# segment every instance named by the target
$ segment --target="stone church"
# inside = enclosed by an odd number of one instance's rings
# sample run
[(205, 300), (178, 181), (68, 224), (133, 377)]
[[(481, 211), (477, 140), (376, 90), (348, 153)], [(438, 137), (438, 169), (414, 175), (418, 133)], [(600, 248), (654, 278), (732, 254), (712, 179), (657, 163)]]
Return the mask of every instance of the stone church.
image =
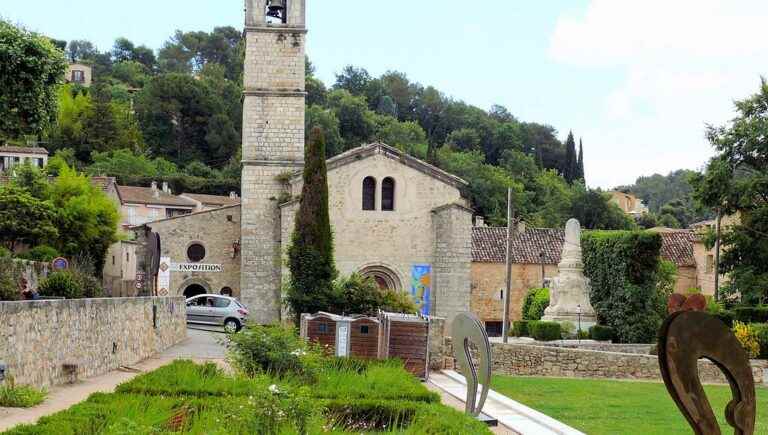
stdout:
[[(288, 275), (285, 259), (301, 194), (305, 139), (305, 92), (306, 0), (246, 0), (243, 150), (241, 204), (148, 223), (135, 230), (143, 247), (138, 262), (150, 292), (161, 295), (194, 295), (202, 292), (233, 294), (249, 307), (254, 321), (265, 324), (281, 321), (282, 287)], [(328, 160), (329, 206), (334, 236), (336, 263), (341, 275), (357, 273), (374, 278), (380, 286), (414, 294), (424, 313), (449, 318), (470, 308), (472, 248), (472, 212), (461, 193), (467, 182), (385, 144), (375, 143), (353, 149)]]

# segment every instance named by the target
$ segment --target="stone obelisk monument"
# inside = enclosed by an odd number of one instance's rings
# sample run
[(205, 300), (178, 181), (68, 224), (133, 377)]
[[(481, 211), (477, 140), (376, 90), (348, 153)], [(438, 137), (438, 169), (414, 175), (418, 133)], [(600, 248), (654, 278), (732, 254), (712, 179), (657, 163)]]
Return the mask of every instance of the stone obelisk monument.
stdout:
[(566, 223), (565, 241), (560, 262), (558, 266), (559, 274), (552, 282), (550, 290), (550, 304), (541, 320), (561, 322), (570, 322), (577, 326), (580, 320), (581, 329), (585, 330), (596, 324), (596, 315), (589, 298), (591, 288), (589, 280), (583, 274), (584, 266), (582, 261), (581, 232), (580, 223), (575, 219), (571, 219)]

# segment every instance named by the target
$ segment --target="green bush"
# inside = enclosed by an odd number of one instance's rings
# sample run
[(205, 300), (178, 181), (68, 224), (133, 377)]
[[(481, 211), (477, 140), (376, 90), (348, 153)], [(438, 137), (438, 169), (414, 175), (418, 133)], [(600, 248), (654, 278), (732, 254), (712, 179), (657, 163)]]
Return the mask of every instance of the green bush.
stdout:
[(23, 254), (18, 257), (29, 261), (46, 262), (50, 262), (61, 255), (59, 253), (55, 248), (47, 245), (40, 245)]
[(294, 329), (281, 326), (269, 326), (249, 325), (239, 333), (227, 335), (228, 361), (239, 372), (249, 377), (254, 377), (261, 374), (267, 374), (280, 377), (289, 376), (300, 378), (307, 382), (315, 382), (321, 363), (321, 356), (319, 351), (309, 347), (305, 341), (298, 337)]
[(83, 298), (84, 296), (83, 290), (80, 285), (75, 279), (71, 273), (65, 271), (61, 272), (55, 272), (51, 274), (39, 283), (38, 292), (41, 296), (54, 297), (62, 297), (68, 299), (76, 299)]
[(751, 324), (750, 326), (756, 333), (759, 346), (759, 350), (758, 359), (768, 359), (768, 324), (764, 323), (758, 323), (756, 324)]
[(733, 311), (724, 309), (716, 313), (713, 314), (722, 321), (728, 328), (732, 328), (735, 317)]
[(4, 247), (5, 246), (0, 246), (0, 258), (8, 258), (12, 256), (11, 251)]
[(733, 308), (734, 321), (735, 320), (745, 323), (763, 323), (768, 322), (768, 307), (762, 306), (750, 307), (742, 306)]
[(5, 385), (0, 385), (0, 407), (13, 408), (27, 408), (35, 406), (43, 402), (47, 395), (46, 391), (27, 386), (16, 386), (12, 380)]
[(0, 301), (12, 301), (19, 300), (21, 296), (20, 291), (19, 282), (22, 276), (20, 266), (9, 257), (0, 257)]
[(578, 331), (578, 333), (577, 338), (583, 340), (590, 339), (590, 335), (589, 331), (581, 330), (582, 331)]
[(516, 337), (528, 337), (530, 333), (529, 330), (529, 321), (524, 320), (522, 321), (514, 321), (513, 324), (512, 335)]
[(593, 325), (589, 330), (589, 337), (594, 340), (599, 341), (609, 341), (614, 339), (615, 335), (615, 331), (611, 328), (606, 326), (600, 325)]
[(552, 341), (561, 339), (562, 333), (562, 329), (560, 323), (543, 321), (530, 321), (528, 325), (531, 337), (539, 341)]
[(337, 314), (376, 315), (380, 309), (385, 311), (401, 313), (415, 314), (417, 309), (410, 295), (404, 292), (381, 289), (372, 278), (366, 278), (356, 273), (348, 277), (337, 279), (333, 285), (330, 304), (328, 311)]
[(523, 320), (539, 320), (543, 317), (545, 309), (549, 306), (549, 289), (545, 288), (538, 288), (536, 289), (530, 289), (526, 295), (522, 309)]
[(655, 341), (657, 332), (666, 314), (666, 294), (671, 270), (668, 264), (661, 262), (660, 252), (662, 240), (659, 234), (650, 232), (626, 231), (590, 231), (583, 234), (582, 239), (585, 268), (585, 274), (592, 282), (591, 302), (596, 311), (599, 322), (614, 329), (616, 341), (624, 343), (651, 343)]

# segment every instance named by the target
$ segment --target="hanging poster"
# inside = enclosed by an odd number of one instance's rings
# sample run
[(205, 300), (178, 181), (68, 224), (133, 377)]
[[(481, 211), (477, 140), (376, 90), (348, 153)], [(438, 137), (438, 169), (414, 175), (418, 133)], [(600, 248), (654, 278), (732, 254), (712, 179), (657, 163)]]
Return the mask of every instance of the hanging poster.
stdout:
[(412, 268), (411, 293), (415, 303), (420, 313), (424, 315), (429, 315), (431, 307), (430, 305), (431, 295), (431, 265), (414, 265)]
[(170, 257), (160, 257), (160, 264), (157, 279), (157, 296), (168, 296), (170, 287), (171, 265), (171, 261)]

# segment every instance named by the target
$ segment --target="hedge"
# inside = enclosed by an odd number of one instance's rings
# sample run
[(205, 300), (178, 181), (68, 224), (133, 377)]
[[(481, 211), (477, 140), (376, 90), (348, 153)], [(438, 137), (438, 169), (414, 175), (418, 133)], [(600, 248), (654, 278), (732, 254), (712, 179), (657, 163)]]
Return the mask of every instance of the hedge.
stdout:
[(528, 325), (531, 337), (539, 341), (552, 341), (561, 339), (562, 331), (561, 325), (557, 322), (539, 321), (529, 321)]
[(585, 274), (591, 281), (591, 302), (596, 312), (599, 323), (614, 329), (617, 341), (624, 343), (651, 343), (655, 341), (657, 332), (666, 313), (666, 297), (657, 287), (661, 261), (660, 252), (662, 241), (660, 234), (642, 231), (592, 231), (583, 233), (582, 240), (584, 256)]
[(594, 325), (589, 330), (589, 335), (592, 340), (601, 341), (608, 341), (613, 340), (615, 334), (613, 329), (609, 327), (600, 325)]
[(530, 333), (529, 330), (529, 321), (524, 320), (522, 321), (514, 321), (513, 324), (512, 335), (516, 337), (528, 337)]
[(732, 309), (734, 321), (735, 320), (745, 323), (764, 323), (768, 322), (768, 307), (762, 306), (755, 307), (737, 307)]

